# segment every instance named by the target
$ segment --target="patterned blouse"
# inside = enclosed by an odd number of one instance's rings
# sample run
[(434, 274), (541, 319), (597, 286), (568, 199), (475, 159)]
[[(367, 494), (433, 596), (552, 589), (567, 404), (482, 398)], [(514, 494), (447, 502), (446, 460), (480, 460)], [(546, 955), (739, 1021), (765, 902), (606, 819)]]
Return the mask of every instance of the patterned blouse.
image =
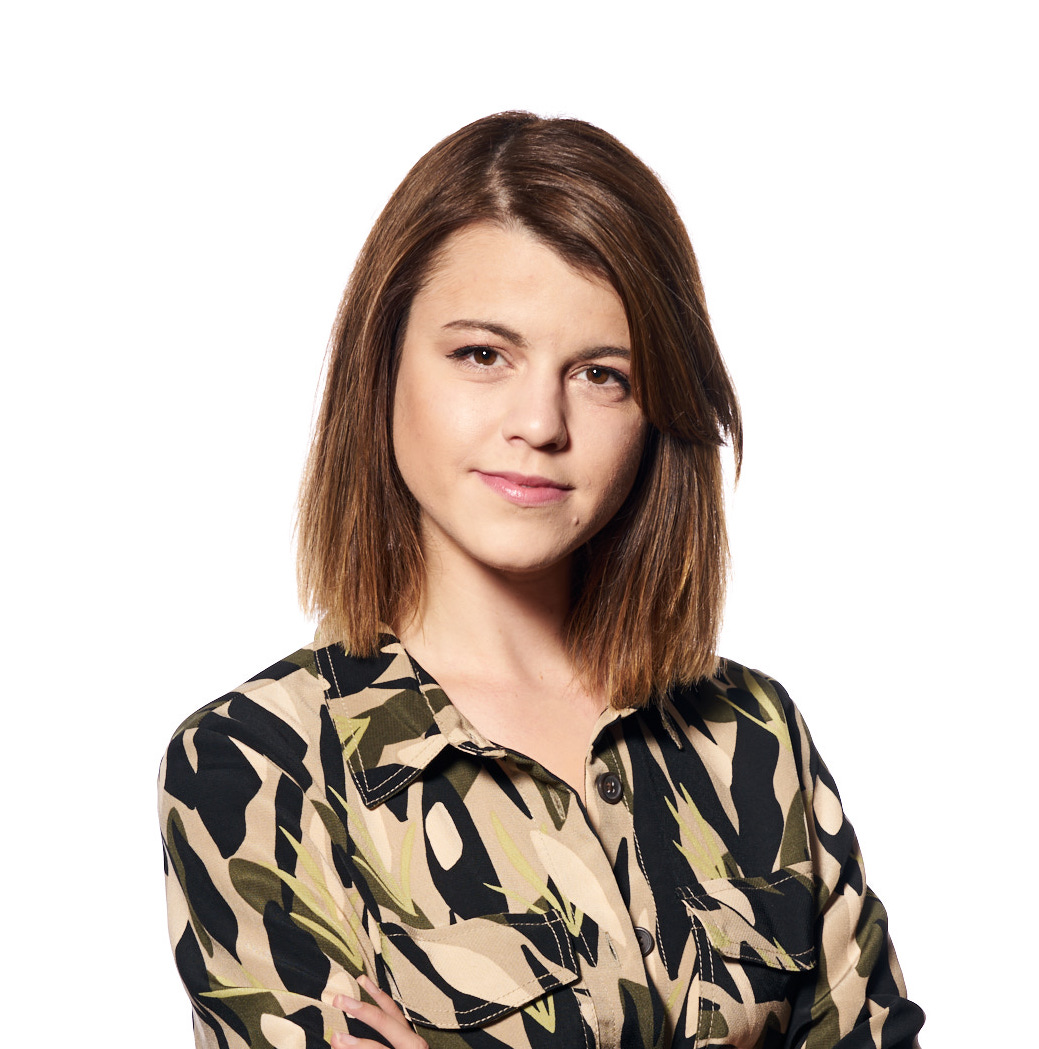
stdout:
[[(192, 716), (177, 730), (159, 772), (170, 933), (178, 968), (192, 1000), (197, 1047), (323, 1048), (348, 1019), (331, 1004), (336, 993), (365, 999), (354, 978), (363, 972), (392, 994), (432, 1049), (597, 1049), (712, 1046), (913, 1047), (924, 1015), (906, 996), (882, 905), (866, 886), (860, 854), (835, 788), (797, 711), (778, 682), (728, 661), (716, 677), (647, 709), (603, 712), (586, 759), (586, 801), (545, 768), (482, 737), (389, 633), (376, 659), (351, 658), (340, 645), (305, 647)], [(349, 1020), (351, 1033), (382, 1040), (357, 1020)]]

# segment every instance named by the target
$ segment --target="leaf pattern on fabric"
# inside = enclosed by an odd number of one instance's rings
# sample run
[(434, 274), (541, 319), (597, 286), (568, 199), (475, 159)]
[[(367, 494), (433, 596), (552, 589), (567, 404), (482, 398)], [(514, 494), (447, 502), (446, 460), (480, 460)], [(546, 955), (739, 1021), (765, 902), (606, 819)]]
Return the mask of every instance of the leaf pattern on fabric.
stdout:
[[(923, 1015), (906, 997), (882, 906), (867, 888), (859, 850), (833, 782), (795, 708), (779, 684), (735, 663), (723, 663), (715, 677), (639, 711), (619, 711), (604, 720), (589, 753), (583, 799), (532, 760), (487, 743), (388, 632), (377, 658), (358, 660), (333, 643), (302, 648), (182, 723), (159, 772), (171, 942), (194, 1009), (195, 1045), (207, 1049), (315, 1049), (349, 1027), (372, 1034), (331, 1006), (336, 993), (365, 997), (356, 980), (363, 972), (397, 998), (432, 1049), (691, 1049), (709, 1046), (911, 1049)], [(612, 803), (598, 794), (596, 779), (609, 773), (622, 785)]]
[(729, 852), (723, 853), (718, 837), (709, 823), (704, 819), (684, 784), (679, 787), (681, 796), (680, 807), (671, 798), (665, 798), (665, 802), (680, 831), (680, 839), (674, 843), (678, 850), (685, 858), (696, 875), (702, 878), (719, 878), (727, 876), (738, 876), (740, 872)]

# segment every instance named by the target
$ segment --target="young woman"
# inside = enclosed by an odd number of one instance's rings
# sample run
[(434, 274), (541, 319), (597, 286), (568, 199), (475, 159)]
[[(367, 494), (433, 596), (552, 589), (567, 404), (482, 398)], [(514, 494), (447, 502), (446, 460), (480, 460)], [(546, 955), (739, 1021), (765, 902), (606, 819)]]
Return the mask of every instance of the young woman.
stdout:
[(322, 617), (318, 639), (195, 714), (174, 735), (160, 775), (171, 937), (201, 1046), (580, 1047), (913, 1046), (923, 1013), (906, 998), (882, 906), (868, 890), (853, 833), (802, 721), (780, 684), (715, 655), (726, 565), (720, 454), (727, 437), (739, 465), (742, 427), (735, 395), (711, 332), (693, 252), (676, 210), (652, 172), (608, 134), (581, 122), (506, 112), (463, 127), (423, 157), (391, 198), (363, 248), (336, 321), (324, 399), (301, 494), (299, 571), (304, 604)]

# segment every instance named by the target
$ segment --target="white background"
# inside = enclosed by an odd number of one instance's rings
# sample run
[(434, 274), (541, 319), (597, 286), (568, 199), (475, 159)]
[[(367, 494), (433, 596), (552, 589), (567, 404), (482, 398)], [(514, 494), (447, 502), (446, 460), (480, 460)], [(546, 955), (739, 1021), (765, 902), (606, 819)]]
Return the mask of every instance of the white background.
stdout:
[(730, 505), (735, 571), (722, 651), (780, 677), (802, 707), (858, 828), (873, 885), (886, 903), (912, 994), (929, 1011), (928, 1045), (1029, 1042), (1031, 974), (1034, 754), (1036, 261), (1035, 42), (1024, 3), (574, 3), (373, 5), (313, 3), (23, 3), (1, 25), (3, 396), (5, 606), (4, 837), (5, 1044), (187, 1047), (190, 1016), (166, 940), (154, 774), (166, 739), (182, 718), (312, 636), (295, 607), (292, 512), (329, 327), (358, 247), (389, 193), (421, 153), (464, 122), (505, 107), (579, 116), (608, 128), (658, 170), (685, 215), (701, 264), (713, 320), (746, 411), (747, 467)]

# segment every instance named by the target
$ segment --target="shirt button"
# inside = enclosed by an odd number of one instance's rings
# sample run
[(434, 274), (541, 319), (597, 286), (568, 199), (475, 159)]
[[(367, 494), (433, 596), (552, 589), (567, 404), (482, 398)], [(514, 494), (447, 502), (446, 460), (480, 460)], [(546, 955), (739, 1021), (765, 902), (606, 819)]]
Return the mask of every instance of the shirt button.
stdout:
[(617, 804), (623, 796), (623, 787), (620, 778), (615, 774), (611, 772), (599, 775), (595, 783), (599, 794), (603, 800), (610, 804)]
[(645, 956), (649, 955), (654, 949), (654, 941), (652, 935), (647, 929), (640, 927), (635, 927), (634, 930), (641, 954)]

